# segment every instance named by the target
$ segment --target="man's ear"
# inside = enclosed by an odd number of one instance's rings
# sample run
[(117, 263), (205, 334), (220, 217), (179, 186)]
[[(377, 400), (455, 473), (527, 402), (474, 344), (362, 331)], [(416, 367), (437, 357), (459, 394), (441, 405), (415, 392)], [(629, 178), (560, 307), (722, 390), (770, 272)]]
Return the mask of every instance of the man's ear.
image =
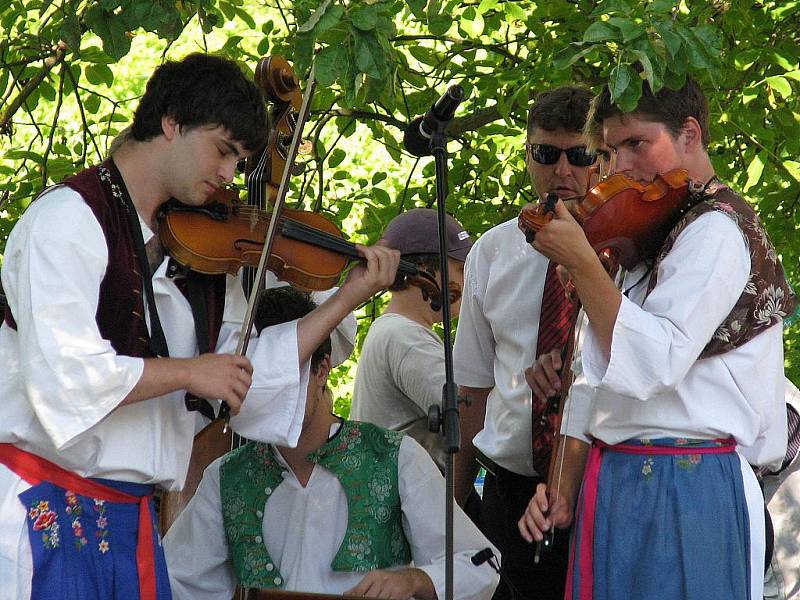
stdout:
[(702, 140), (703, 134), (702, 129), (698, 121), (694, 117), (688, 116), (684, 122), (681, 130), (681, 134), (683, 137), (688, 151), (692, 152), (697, 150), (702, 147)]
[(180, 126), (172, 115), (164, 115), (161, 119), (162, 130), (164, 137), (168, 140), (172, 140), (178, 134)]
[(326, 354), (319, 363), (317, 367), (317, 371), (313, 375), (318, 381), (320, 384), (324, 385), (327, 381), (327, 379), (331, 369), (331, 359), (329, 354)]

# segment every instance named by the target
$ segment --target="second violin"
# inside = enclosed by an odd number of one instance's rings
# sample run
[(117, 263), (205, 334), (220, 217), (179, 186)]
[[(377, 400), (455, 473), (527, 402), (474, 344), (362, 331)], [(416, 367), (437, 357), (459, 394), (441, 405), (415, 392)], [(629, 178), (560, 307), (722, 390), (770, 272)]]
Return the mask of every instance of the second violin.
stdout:
[[(622, 174), (612, 175), (591, 188), (583, 198), (565, 200), (567, 207), (582, 227), (588, 240), (597, 252), (607, 254), (623, 267), (628, 269), (645, 260), (652, 260), (669, 232), (685, 212), (699, 201), (704, 185), (692, 180), (685, 170), (674, 170), (662, 175), (658, 175), (654, 181), (645, 185), (633, 180)], [(538, 232), (552, 217), (550, 208), (543, 205), (524, 207), (519, 216), (520, 226)]]

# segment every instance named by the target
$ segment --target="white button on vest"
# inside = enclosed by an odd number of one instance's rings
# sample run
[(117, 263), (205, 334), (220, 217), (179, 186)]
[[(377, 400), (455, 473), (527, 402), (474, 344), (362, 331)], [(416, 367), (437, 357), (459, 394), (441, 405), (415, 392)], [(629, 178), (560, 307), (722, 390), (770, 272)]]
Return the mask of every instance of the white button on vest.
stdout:
[(266, 568), (267, 571), (270, 572), (274, 569), (274, 565), (271, 563), (267, 563)]
[(262, 542), (262, 538), (261, 536), (257, 536), (256, 535), (255, 540), (257, 543), (261, 543)]
[(257, 517), (262, 518), (263, 516), (263, 512), (259, 510), (257, 512), (256, 510)]
[(283, 580), (279, 577), (276, 577), (274, 580), (275, 585), (281, 585), (282, 581)]
[(272, 492), (273, 491), (271, 487), (266, 487), (265, 490), (264, 490), (267, 495), (270, 495)]

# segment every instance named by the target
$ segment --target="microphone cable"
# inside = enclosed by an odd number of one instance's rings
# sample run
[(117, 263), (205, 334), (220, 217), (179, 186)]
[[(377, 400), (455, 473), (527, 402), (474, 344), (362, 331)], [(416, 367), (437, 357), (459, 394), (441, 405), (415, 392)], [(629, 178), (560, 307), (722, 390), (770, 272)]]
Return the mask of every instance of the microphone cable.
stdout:
[(473, 555), (470, 559), (474, 566), (479, 566), (487, 562), (491, 568), (500, 576), (500, 581), (508, 587), (511, 593), (511, 600), (532, 600), (523, 594), (513, 583), (505, 571), (498, 563), (492, 549), (487, 547)]

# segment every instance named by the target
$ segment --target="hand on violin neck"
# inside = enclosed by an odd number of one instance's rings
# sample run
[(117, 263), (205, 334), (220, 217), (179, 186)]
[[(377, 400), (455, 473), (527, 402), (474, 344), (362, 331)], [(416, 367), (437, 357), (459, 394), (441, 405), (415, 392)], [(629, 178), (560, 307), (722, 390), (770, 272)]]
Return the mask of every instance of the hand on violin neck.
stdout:
[(583, 230), (560, 199), (556, 204), (553, 218), (539, 230), (532, 242), (532, 247), (553, 261), (563, 266), (571, 272), (582, 268), (588, 262), (597, 262), (596, 254), (587, 240)]
[(357, 252), (365, 261), (355, 264), (348, 274), (343, 285), (337, 293), (341, 299), (351, 305), (351, 310), (358, 306), (378, 292), (387, 288), (394, 282), (400, 259), (400, 252), (388, 247), (379, 241), (376, 245), (370, 246), (356, 245)]

